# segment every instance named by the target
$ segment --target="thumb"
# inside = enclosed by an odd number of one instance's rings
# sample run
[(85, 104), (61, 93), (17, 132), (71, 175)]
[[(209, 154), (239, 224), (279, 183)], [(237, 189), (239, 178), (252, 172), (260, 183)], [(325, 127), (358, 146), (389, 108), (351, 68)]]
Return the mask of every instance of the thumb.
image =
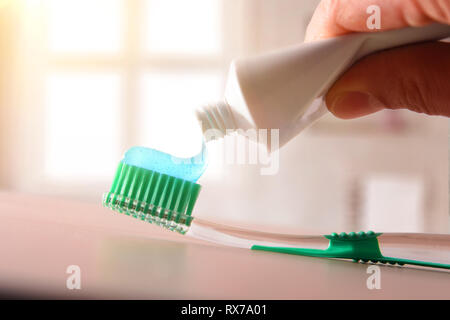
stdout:
[(373, 54), (360, 60), (339, 78), (328, 92), (326, 98), (326, 103), (330, 111), (339, 118), (348, 119), (364, 116), (386, 108), (393, 109), (401, 109), (405, 108), (413, 111), (433, 115), (450, 116), (450, 43), (438, 42), (428, 42), (388, 50)]

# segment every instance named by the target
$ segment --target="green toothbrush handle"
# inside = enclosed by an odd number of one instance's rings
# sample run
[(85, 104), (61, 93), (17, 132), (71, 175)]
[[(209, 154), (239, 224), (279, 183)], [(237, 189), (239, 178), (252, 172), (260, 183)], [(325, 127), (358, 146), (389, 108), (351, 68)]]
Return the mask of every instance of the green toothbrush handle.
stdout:
[(300, 255), (315, 257), (333, 258), (337, 258), (336, 254), (331, 253), (326, 250), (314, 249), (302, 248), (280, 247), (263, 246), (259, 245), (255, 245), (250, 248), (253, 250), (258, 250), (275, 252), (282, 253)]
[(394, 264), (404, 265), (405, 264), (421, 266), (430, 267), (435, 268), (450, 269), (450, 264), (437, 263), (433, 262), (429, 262), (417, 260), (405, 259), (388, 257), (384, 257), (384, 260), (389, 263)]
[(450, 269), (450, 264), (439, 263), (389, 257), (383, 256), (380, 250), (379, 243), (377, 237), (382, 234), (370, 231), (366, 233), (362, 232), (356, 233), (352, 232), (347, 234), (346, 233), (325, 235), (325, 238), (329, 239), (329, 246), (326, 250), (287, 247), (276, 247), (255, 245), (250, 248), (253, 250), (259, 250), (307, 256), (330, 258), (352, 259), (355, 261), (361, 261), (366, 262), (370, 261), (375, 263), (378, 262), (386, 264), (394, 264), (403, 265), (405, 264), (437, 268)]

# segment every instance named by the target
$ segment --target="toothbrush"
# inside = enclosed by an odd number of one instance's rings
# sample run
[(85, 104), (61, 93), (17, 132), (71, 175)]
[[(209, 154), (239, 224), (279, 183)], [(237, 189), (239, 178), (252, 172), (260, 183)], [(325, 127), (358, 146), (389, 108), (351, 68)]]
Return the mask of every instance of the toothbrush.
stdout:
[[(315, 257), (349, 259), (356, 261), (390, 264), (405, 265), (450, 269), (450, 235), (397, 234), (366, 232), (334, 233), (322, 236), (303, 236), (260, 232), (235, 228), (209, 222), (194, 217), (193, 210), (201, 188), (196, 182), (206, 168), (206, 162), (175, 158), (167, 154), (147, 148), (134, 147), (129, 150), (118, 166), (110, 191), (104, 194), (103, 205), (113, 210), (160, 226), (187, 236), (220, 244), (241, 248)], [(399, 252), (407, 256), (401, 257), (384, 256), (380, 250), (380, 239), (384, 248), (394, 253)], [(200, 160), (205, 155), (205, 149), (203, 145)], [(428, 257), (432, 251), (438, 257)], [(435, 261), (423, 261), (427, 258)]]

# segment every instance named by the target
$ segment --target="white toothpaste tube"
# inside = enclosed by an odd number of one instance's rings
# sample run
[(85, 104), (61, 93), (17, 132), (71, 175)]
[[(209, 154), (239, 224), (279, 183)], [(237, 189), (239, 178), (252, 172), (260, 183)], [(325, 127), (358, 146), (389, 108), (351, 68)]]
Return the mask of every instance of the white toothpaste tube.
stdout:
[(419, 42), (437, 40), (450, 37), (450, 25), (432, 24), (424, 27), (413, 27), (381, 32), (358, 33), (306, 43), (253, 57), (238, 59), (231, 63), (227, 84), (223, 101), (197, 109), (197, 117), (201, 122), (206, 141), (214, 137), (225, 135), (233, 131), (244, 132), (250, 129), (279, 129), (279, 138), (276, 144), (272, 144), (272, 151), (283, 146), (304, 129), (327, 112), (323, 97), (335, 81), (355, 62), (365, 56), (378, 51)]

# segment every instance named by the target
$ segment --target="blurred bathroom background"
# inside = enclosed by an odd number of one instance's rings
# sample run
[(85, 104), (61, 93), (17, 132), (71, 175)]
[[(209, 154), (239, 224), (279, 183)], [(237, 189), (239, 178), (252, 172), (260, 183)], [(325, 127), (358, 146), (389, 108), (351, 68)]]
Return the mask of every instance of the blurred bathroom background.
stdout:
[[(109, 189), (116, 166), (127, 148), (138, 145), (164, 149), (168, 144), (177, 145), (186, 153), (198, 148), (200, 142), (195, 139), (197, 126), (191, 115), (195, 107), (221, 98), (229, 63), (234, 58), (258, 53), (302, 42), (306, 27), (318, 1), (310, 0), (0, 0), (0, 192), (16, 192), (64, 198), (100, 204), (102, 193)], [(227, 165), (215, 160), (212, 152), (210, 167), (200, 181), (203, 188), (195, 210), (198, 217), (240, 225), (291, 231), (328, 232), (368, 230), (384, 231), (448, 233), (450, 229), (448, 207), (448, 120), (438, 117), (427, 117), (402, 110), (385, 111), (357, 120), (339, 120), (329, 114), (302, 133), (280, 151), (279, 173), (269, 176), (260, 175), (258, 165)]]

